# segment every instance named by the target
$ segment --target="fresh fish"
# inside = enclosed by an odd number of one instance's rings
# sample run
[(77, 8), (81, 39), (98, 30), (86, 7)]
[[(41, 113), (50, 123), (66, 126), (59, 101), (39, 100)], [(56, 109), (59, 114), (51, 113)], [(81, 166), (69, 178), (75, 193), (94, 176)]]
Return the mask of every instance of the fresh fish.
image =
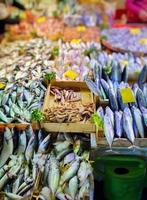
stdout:
[(59, 152), (60, 152), (68, 148), (71, 144), (71, 142), (69, 141), (65, 141), (63, 142), (57, 142), (54, 144), (55, 148), (56, 151)]
[(0, 168), (5, 165), (5, 164), (11, 155), (12, 155), (14, 147), (13, 146), (13, 142), (12, 133), (10, 129), (6, 127), (5, 129), (4, 136), (4, 142), (2, 150), (0, 156)]
[(115, 123), (115, 132), (118, 137), (121, 138), (123, 130), (122, 115), (122, 111), (115, 111), (114, 115)]
[[(91, 92), (95, 94), (97, 97), (99, 94), (99, 90), (98, 92), (97, 87), (95, 83), (87, 77), (84, 78), (86, 79), (84, 79), (87, 85)], [(101, 95), (100, 94), (100, 96), (101, 96)]]
[(147, 109), (143, 107), (141, 107), (142, 114), (144, 123), (144, 124), (147, 128)]
[(50, 141), (50, 139), (51, 135), (47, 135), (40, 145), (39, 144), (38, 152), (41, 153), (45, 152), (47, 149), (49, 145)]
[(128, 68), (129, 67), (125, 66), (122, 73), (122, 78), (121, 78), (123, 82), (127, 82), (128, 80)]
[(107, 106), (105, 110), (105, 112), (107, 115), (107, 117), (108, 115), (110, 119), (113, 126), (114, 128), (114, 114), (111, 109)]
[(17, 154), (21, 154), (25, 152), (27, 145), (27, 140), (25, 131), (21, 131), (23, 132), (19, 133), (19, 140), (18, 145), (19, 143), (18, 147)]
[(71, 153), (67, 154), (64, 158), (64, 165), (65, 165), (71, 162), (75, 159), (75, 154), (74, 153)]
[(140, 88), (142, 89), (143, 88), (143, 84), (147, 81), (147, 65), (145, 65), (141, 71), (138, 78), (138, 83)]
[(110, 106), (112, 110), (113, 111), (117, 111), (118, 109), (118, 105), (117, 100), (112, 90), (110, 88), (109, 91), (109, 100)]
[(137, 92), (136, 96), (138, 105), (141, 110), (141, 107), (143, 107), (147, 108), (146, 101), (144, 96), (143, 93), (140, 88), (137, 90)]
[(145, 134), (144, 131), (143, 125), (142, 121), (143, 123), (142, 115), (140, 110), (134, 106), (132, 107), (132, 111), (135, 123), (137, 127), (139, 134), (143, 139)]
[(100, 107), (97, 109), (97, 113), (99, 117), (103, 120), (104, 118), (104, 111), (102, 107)]
[(49, 188), (47, 187), (43, 187), (40, 193), (45, 199), (46, 200), (51, 200), (51, 192)]
[(103, 88), (107, 97), (109, 96), (109, 84), (103, 79), (100, 80), (100, 81)]
[(62, 176), (61, 175), (60, 185), (62, 185), (67, 181), (76, 175), (76, 174), (78, 170), (80, 161), (78, 160), (77, 160), (73, 162), (67, 170), (67, 172), (66, 170)]
[(4, 113), (0, 110), (0, 118), (3, 122), (8, 123), (8, 119)]
[(133, 129), (133, 121), (130, 109), (129, 108), (125, 108), (123, 114), (123, 128), (127, 137), (132, 144), (134, 144), (135, 137)]
[(25, 157), (28, 163), (30, 163), (31, 160), (33, 156), (35, 145), (35, 136), (33, 135), (30, 139), (27, 146), (25, 153)]
[(79, 191), (78, 200), (82, 200), (89, 196), (90, 190), (90, 184), (88, 179), (87, 179), (80, 189)]
[(114, 136), (114, 128), (112, 124), (111, 120), (107, 114), (105, 114), (104, 119), (104, 130), (105, 136), (110, 147), (111, 148), (113, 142)]
[(51, 191), (52, 195), (52, 197), (54, 197), (59, 185), (60, 176), (59, 167), (59, 163), (56, 158), (55, 158), (53, 154), (50, 156), (50, 161), (49, 159), (50, 164), (50, 168), (48, 178), (48, 185)]
[(69, 184), (69, 189), (70, 195), (72, 198), (74, 200), (77, 192), (78, 190), (78, 180), (77, 176), (74, 176), (74, 177), (70, 179)]

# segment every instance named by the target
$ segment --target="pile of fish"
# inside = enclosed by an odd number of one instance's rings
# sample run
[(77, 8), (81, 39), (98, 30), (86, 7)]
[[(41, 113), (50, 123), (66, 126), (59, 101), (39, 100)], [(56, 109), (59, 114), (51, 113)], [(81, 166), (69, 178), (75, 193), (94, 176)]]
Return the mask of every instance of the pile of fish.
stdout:
[(117, 62), (123, 69), (126, 65), (128, 68), (128, 70), (130, 75), (141, 71), (143, 66), (144, 66), (145, 63), (147, 63), (147, 57), (137, 57), (131, 53), (127, 54), (129, 53), (121, 54), (123, 53), (117, 53), (113, 52), (112, 54), (109, 54), (105, 51), (101, 51), (100, 53), (99, 51), (98, 58), (98, 62), (105, 68), (107, 66), (111, 66), (112, 61), (115, 60), (115, 62)]
[(88, 76), (89, 75), (85, 76), (85, 81), (90, 90), (96, 95), (98, 95), (103, 99), (107, 99), (108, 97), (108, 90), (111, 91), (110, 89), (116, 86), (118, 86), (119, 83), (123, 81), (123, 82), (127, 82), (128, 78), (128, 68), (126, 67), (122, 70), (120, 65), (114, 62), (112, 62), (112, 66), (107, 69), (108, 68), (103, 68), (103, 66), (97, 61), (95, 59), (91, 59), (90, 65), (93, 70), (93, 77), (94, 81)]
[[(122, 70), (120, 65), (113, 61), (112, 64), (112, 65), (109, 69), (105, 68), (102, 67), (96, 60), (92, 59), (91, 60), (90, 64), (93, 71), (93, 77), (94, 81), (88, 76), (89, 75), (85, 76), (85, 81), (90, 90), (97, 96), (99, 96), (103, 99), (109, 99), (110, 101), (111, 96), (113, 96), (115, 94), (116, 97), (117, 95), (115, 93), (117, 92), (117, 89), (119, 86), (121, 82), (123, 86), (126, 83), (127, 86), (128, 76), (128, 68), (126, 67), (122, 68), (124, 69)], [(147, 76), (147, 65), (145, 65), (142, 69), (138, 77), (140, 84), (142, 84), (146, 82)]]
[(63, 104), (66, 102), (72, 102), (79, 101), (81, 100), (81, 96), (80, 93), (78, 93), (71, 89), (63, 89), (58, 87), (52, 86), (51, 89), (51, 95), (52, 93), (55, 97), (54, 101), (61, 102)]
[[(107, 91), (105, 87), (105, 91), (106, 91), (109, 98), (109, 106), (104, 109), (101, 107), (98, 108), (97, 112), (104, 122), (104, 129), (105, 135), (110, 146), (110, 148), (115, 137), (127, 137), (129, 141), (133, 144), (134, 144), (134, 142), (135, 138), (140, 136), (142, 138), (146, 137), (147, 125), (147, 67), (145, 66), (142, 71), (139, 77), (138, 84), (136, 82), (132, 87), (127, 83), (121, 82), (120, 84), (116, 84), (114, 83), (113, 87), (107, 89)], [(133, 94), (134, 98), (135, 101), (131, 103), (124, 103), (121, 94), (121, 90), (125, 88), (129, 88), (132, 89)]]
[(19, 122), (23, 123), (31, 121), (31, 117), (32, 111), (36, 109), (40, 109), (43, 103), (46, 88), (42, 83), (41, 81), (31, 80), (29, 81), (21, 81), (21, 83), (16, 83), (10, 82), (6, 83), (6, 86), (4, 90), (0, 90), (0, 122), (9, 123), (15, 122)]
[(87, 197), (91, 200), (93, 199), (94, 184), (93, 175), (93, 171), (89, 161), (89, 152), (90, 151), (86, 150), (89, 139), (85, 136), (78, 136), (78, 138), (75, 134), (72, 138), (69, 134), (58, 134), (56, 141), (52, 147), (51, 136), (49, 133), (46, 137), (41, 129), (35, 135), (31, 127), (30, 127), (25, 130), (17, 132), (13, 129), (11, 130), (7, 128), (5, 129), (3, 139), (3, 144), (1, 145), (0, 160), (0, 188), (1, 194), (5, 195), (9, 199), (22, 199), (25, 197), (29, 198), (33, 192), (37, 178), (41, 175), (41, 181), (38, 188), (39, 194), (38, 198), (42, 200), (82, 200)]
[(76, 104), (73, 102), (69, 102), (71, 103), (65, 103), (62, 105), (59, 104), (59, 105), (52, 107), (49, 108), (44, 110), (44, 114), (45, 114), (46, 121), (62, 123), (65, 122), (73, 122), (71, 123), (78, 122), (84, 122), (88, 120), (90, 120), (91, 116), (94, 112), (94, 105), (92, 104), (91, 103), (82, 105)]
[(75, 41), (76, 42), (71, 41), (71, 43), (67, 42), (62, 44), (60, 49), (59, 56), (56, 61), (56, 68), (54, 69), (56, 73), (56, 76), (57, 80), (73, 80), (72, 78), (66, 75), (66, 72), (70, 70), (72, 70), (75, 74), (76, 72), (76, 77), (73, 79), (76, 81), (83, 81), (84, 77), (90, 70), (89, 63), (91, 58), (89, 56), (85, 55), (85, 51), (92, 49), (100, 50), (101, 48), (100, 44), (95, 42), (87, 42), (87, 43)]
[(107, 36), (107, 42), (113, 47), (125, 50), (126, 51), (134, 52), (147, 53), (147, 28), (145, 27), (143, 28), (138, 29), (124, 28), (112, 28), (105, 30), (101, 33)]
[[(7, 79), (10, 82), (25, 80), (36, 80), (43, 79), (45, 74), (55, 70), (56, 74), (56, 77), (58, 80), (69, 79), (63, 75), (67, 70), (72, 70), (76, 72), (78, 76), (75, 80), (83, 80), (84, 75), (88, 73), (89, 70), (88, 67), (89, 58), (85, 56), (83, 52), (88, 49), (92, 46), (94, 46), (100, 50), (100, 43), (90, 42), (84, 43), (82, 42), (78, 44), (74, 43), (62, 43), (61, 41), (53, 42), (49, 41), (51, 40), (37, 38), (29, 41), (18, 41), (11, 43), (6, 44), (8, 45), (0, 47), (0, 71), (1, 69), (0, 79), (3, 78)], [(53, 52), (55, 47), (59, 52)], [(56, 55), (53, 54), (56, 53)]]

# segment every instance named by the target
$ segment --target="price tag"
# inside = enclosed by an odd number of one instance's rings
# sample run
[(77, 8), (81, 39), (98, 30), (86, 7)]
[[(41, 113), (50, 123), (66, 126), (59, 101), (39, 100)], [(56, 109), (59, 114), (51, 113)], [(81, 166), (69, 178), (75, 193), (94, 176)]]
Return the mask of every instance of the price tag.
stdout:
[(131, 28), (130, 30), (130, 34), (135, 35), (136, 35), (140, 34), (141, 30), (138, 28)]
[(84, 26), (78, 26), (77, 29), (78, 32), (84, 32), (86, 29), (86, 27)]
[(129, 64), (127, 60), (120, 60), (120, 64), (125, 66), (129, 66), (127, 65)]
[(122, 98), (123, 103), (127, 103), (125, 104), (129, 103), (136, 102), (132, 89), (128, 87), (129, 88), (124, 88), (120, 90), (120, 91)]
[(46, 21), (46, 17), (42, 16), (42, 17), (37, 18), (37, 23), (42, 23)]
[(1, 82), (0, 83), (0, 89), (4, 89), (6, 85), (5, 83)]
[(71, 41), (72, 44), (77, 44), (81, 43), (81, 39), (74, 39), (72, 40)]
[(147, 38), (141, 38), (139, 41), (139, 43), (143, 45), (147, 45)]
[(78, 75), (75, 71), (71, 70), (69, 70), (65, 72), (64, 75), (66, 77), (71, 78), (69, 79), (75, 80), (76, 79)]

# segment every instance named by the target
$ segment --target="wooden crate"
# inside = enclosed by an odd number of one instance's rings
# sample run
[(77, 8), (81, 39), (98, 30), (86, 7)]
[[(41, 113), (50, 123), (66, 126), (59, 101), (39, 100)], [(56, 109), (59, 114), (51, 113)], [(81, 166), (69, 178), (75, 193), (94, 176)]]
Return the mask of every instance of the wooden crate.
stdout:
[(24, 124), (20, 123), (0, 123), (0, 133), (4, 133), (3, 132), (5, 128), (6, 127), (10, 128), (11, 129), (12, 128), (16, 128), (19, 132), (20, 130), (24, 130), (30, 125), (32, 125), (33, 130), (38, 130), (39, 128), (39, 124), (38, 126), (37, 122), (32, 122), (34, 123), (28, 123)]
[[(54, 98), (50, 93), (51, 86), (56, 86), (62, 88), (70, 88), (76, 91), (77, 89), (80, 90), (80, 93), (82, 97), (82, 103), (84, 104), (89, 103), (93, 103), (95, 107), (95, 105), (93, 95), (87, 87), (85, 83), (83, 82), (64, 81), (52, 81), (47, 90), (44, 103), (42, 110), (43, 112), (47, 109), (54, 106), (57, 106), (57, 104), (58, 103), (54, 102)], [(90, 120), (84, 123), (80, 122), (76, 123), (57, 123), (47, 122), (42, 123), (42, 129), (43, 127), (46, 131), (53, 132), (59, 132), (78, 133), (94, 133), (96, 132), (96, 128), (94, 123), (90, 122), (92, 121)], [(77, 102), (79, 105), (79, 107), (81, 103)], [(94, 113), (95, 111), (96, 107), (95, 109), (94, 107)]]

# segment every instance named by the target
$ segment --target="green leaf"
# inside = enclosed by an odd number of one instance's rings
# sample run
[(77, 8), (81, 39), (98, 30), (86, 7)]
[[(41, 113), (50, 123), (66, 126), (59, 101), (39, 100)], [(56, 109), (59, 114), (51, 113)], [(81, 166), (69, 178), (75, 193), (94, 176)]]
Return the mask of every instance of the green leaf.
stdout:
[(54, 47), (52, 50), (51, 54), (53, 55), (51, 56), (56, 56), (54, 57), (59, 56), (59, 47)]
[(95, 112), (92, 116), (92, 120), (95, 124), (97, 128), (103, 128), (104, 124), (104, 123), (101, 117), (96, 113)]
[(56, 78), (56, 73), (54, 72), (49, 73), (45, 74), (44, 80), (45, 79), (46, 81), (50, 81)]
[(108, 37), (106, 35), (102, 35), (101, 38), (101, 40), (108, 40)]
[(109, 75), (110, 74), (112, 69), (111, 66), (107, 65), (104, 69), (107, 75)]
[(52, 12), (52, 16), (57, 17), (60, 15), (58, 14), (57, 10), (56, 10)]
[(98, 49), (96, 47), (93, 47), (89, 48), (89, 49), (84, 51), (84, 55), (86, 56), (90, 56), (90, 54), (94, 52), (98, 53)]
[(139, 69), (138, 71), (135, 71), (136, 76), (137, 75), (141, 74), (140, 73)]
[(37, 110), (33, 110), (32, 112), (31, 119), (34, 121), (41, 121), (45, 120), (45, 116), (44, 115), (41, 111), (36, 109)]

